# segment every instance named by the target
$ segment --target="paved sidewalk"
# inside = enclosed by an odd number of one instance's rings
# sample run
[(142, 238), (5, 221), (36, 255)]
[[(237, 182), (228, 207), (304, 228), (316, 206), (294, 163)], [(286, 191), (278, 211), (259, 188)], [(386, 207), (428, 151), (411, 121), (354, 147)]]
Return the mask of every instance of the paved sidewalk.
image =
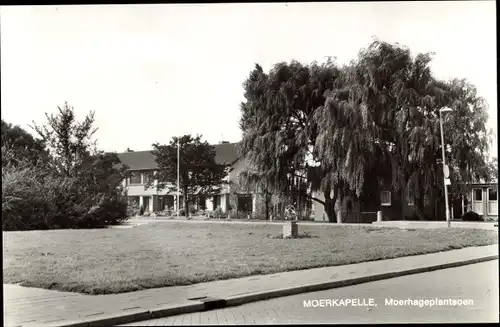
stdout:
[[(291, 221), (277, 220), (270, 221), (264, 220), (246, 220), (208, 219), (197, 218), (188, 220), (184, 218), (152, 217), (136, 217), (128, 219), (125, 225), (138, 225), (148, 223), (172, 223), (176, 222), (189, 223), (197, 223), (220, 224), (273, 224), (273, 225), (286, 223)], [(378, 228), (399, 228), (397, 227), (380, 226), (369, 223), (345, 223), (339, 224), (327, 222), (315, 221), (297, 221), (297, 224), (311, 226), (329, 226), (333, 227), (344, 226), (364, 226)], [(114, 227), (120, 227), (119, 225)]]
[[(384, 221), (380, 222), (375, 222), (371, 225), (379, 227), (390, 227), (403, 228), (428, 229), (447, 228), (447, 223), (444, 221)], [(451, 222), (450, 227), (455, 228), (483, 229), (488, 230), (498, 230), (498, 222), (482, 222), (462, 221), (456, 220)]]
[[(180, 222), (185, 223), (198, 223), (221, 224), (282, 224), (288, 222), (283, 220), (272, 220), (274, 221), (262, 220), (226, 219), (207, 219), (204, 217), (194, 217), (188, 220), (184, 217), (135, 217), (128, 219), (124, 226), (115, 226), (112, 228), (129, 228), (143, 224), (156, 223)], [(425, 229), (448, 228), (446, 222), (412, 221), (388, 221), (368, 223), (342, 223), (340, 224), (327, 222), (302, 220), (296, 222), (300, 225), (311, 226), (328, 226), (332, 227), (347, 226), (363, 226), (373, 228), (388, 228), (411, 229)], [(452, 221), (450, 227), (453, 228), (465, 228), (494, 230), (498, 230), (498, 222), (484, 222), (480, 223), (474, 222)]]
[(319, 268), (266, 275), (262, 275), (183, 286), (161, 288), (111, 295), (99, 295), (95, 296), (22, 287), (13, 285), (4, 285), (4, 326), (74, 326), (115, 325), (189, 312), (202, 311), (213, 305), (236, 305), (270, 298), (350, 285), (377, 280), (474, 263), (498, 258), (498, 244), (489, 246), (467, 248), (437, 253), (332, 267)]

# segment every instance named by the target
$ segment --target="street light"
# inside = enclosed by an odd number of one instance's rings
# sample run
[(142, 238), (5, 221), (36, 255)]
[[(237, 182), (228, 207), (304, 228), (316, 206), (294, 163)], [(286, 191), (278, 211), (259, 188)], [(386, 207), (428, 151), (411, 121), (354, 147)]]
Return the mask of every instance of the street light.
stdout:
[(444, 179), (445, 205), (445, 209), (446, 219), (448, 227), (450, 227), (450, 214), (448, 202), (448, 196), (447, 185), (446, 181), (449, 176), (449, 170), (447, 166), (446, 167), (445, 156), (445, 148), (444, 137), (443, 128), (442, 113), (451, 112), (452, 108), (444, 107), (439, 110), (440, 130), (441, 134), (442, 154), (443, 169)]
[(179, 175), (180, 169), (180, 139), (178, 136), (177, 149), (177, 218), (179, 218), (180, 199), (179, 178), (180, 174)]

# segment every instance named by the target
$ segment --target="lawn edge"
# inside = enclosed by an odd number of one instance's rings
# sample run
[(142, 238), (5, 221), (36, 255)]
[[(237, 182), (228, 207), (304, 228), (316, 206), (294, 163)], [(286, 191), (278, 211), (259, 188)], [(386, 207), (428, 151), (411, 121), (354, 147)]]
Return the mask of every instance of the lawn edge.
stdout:
[[(495, 260), (499, 258), (498, 254), (471, 259), (461, 260), (440, 264), (402, 270), (379, 274), (375, 274), (330, 282), (325, 282), (260, 292), (250, 292), (246, 294), (232, 296), (222, 299), (214, 299), (217, 303), (217, 308), (230, 307), (248, 303), (297, 294), (343, 287), (409, 275), (462, 266)], [(161, 308), (146, 310), (139, 310), (135, 312), (119, 314), (111, 314), (101, 318), (97, 318), (75, 322), (59, 324), (53, 325), (60, 327), (90, 327), (102, 325), (115, 325), (139, 322), (150, 319), (156, 319), (183, 314), (209, 310), (213, 309), (213, 303), (210, 301), (203, 302), (197, 301), (192, 302), (179, 305), (171, 305)]]

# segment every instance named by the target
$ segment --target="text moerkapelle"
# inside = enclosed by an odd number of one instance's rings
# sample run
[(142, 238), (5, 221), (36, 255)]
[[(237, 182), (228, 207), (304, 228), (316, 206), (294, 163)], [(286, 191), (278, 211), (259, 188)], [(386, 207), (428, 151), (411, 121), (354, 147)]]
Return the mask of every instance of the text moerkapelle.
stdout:
[(322, 299), (304, 300), (302, 305), (306, 308), (329, 307), (341, 307), (356, 306), (363, 307), (376, 306), (374, 298), (363, 298), (361, 299), (357, 298), (349, 298), (345, 299)]

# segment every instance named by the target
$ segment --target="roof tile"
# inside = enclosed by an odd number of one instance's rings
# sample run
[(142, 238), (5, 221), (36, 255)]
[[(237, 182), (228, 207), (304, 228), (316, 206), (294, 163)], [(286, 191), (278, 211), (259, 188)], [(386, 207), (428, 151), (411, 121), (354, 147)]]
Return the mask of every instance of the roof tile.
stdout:
[[(119, 153), (117, 154), (122, 163), (128, 166), (132, 170), (142, 170), (157, 169), (157, 164), (155, 158), (155, 156), (151, 153), (151, 149), (147, 151), (139, 151)], [(238, 153), (237, 149), (238, 143), (220, 143), (222, 144), (211, 145), (215, 148), (216, 154), (215, 159), (218, 164), (231, 164), (235, 162), (238, 158)]]

